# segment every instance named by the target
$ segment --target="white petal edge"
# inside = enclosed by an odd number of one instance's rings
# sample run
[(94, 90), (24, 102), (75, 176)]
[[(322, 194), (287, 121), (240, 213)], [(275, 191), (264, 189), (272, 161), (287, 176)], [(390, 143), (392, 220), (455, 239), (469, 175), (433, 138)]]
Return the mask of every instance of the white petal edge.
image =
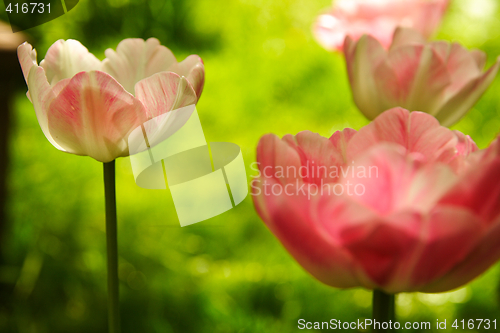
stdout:
[[(48, 127), (47, 106), (55, 99), (56, 95), (49, 85), (43, 68), (38, 66), (32, 66), (28, 75), (28, 85), (31, 98), (39, 124), (45, 136), (52, 145), (59, 150), (63, 151), (67, 151), (60, 146), (51, 135)], [(59, 92), (62, 88), (69, 80), (68, 78), (65, 82), (61, 82), (58, 87)]]
[(79, 41), (71, 39), (65, 40), (62, 39), (55, 42), (48, 50), (44, 60), (40, 61), (40, 66), (43, 67), (46, 72), (47, 79), (52, 87), (61, 80), (72, 77), (79, 72), (97, 70), (101, 70), (101, 62), (83, 45)]

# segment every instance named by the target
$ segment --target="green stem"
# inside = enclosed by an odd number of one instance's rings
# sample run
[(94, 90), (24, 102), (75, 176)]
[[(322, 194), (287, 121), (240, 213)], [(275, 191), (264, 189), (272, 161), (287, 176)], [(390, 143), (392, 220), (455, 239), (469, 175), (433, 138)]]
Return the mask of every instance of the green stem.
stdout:
[(108, 286), (108, 317), (109, 333), (120, 333), (119, 294), (118, 267), (117, 228), (116, 198), (115, 183), (115, 160), (104, 164), (103, 163), (105, 196), (106, 224), (107, 260)]
[[(387, 326), (382, 323), (386, 323), (389, 325), (390, 322), (393, 324), (395, 320), (395, 294), (388, 294), (382, 291), (378, 290), (373, 290), (373, 300), (372, 304), (373, 310), (372, 316), (373, 322), (373, 332), (393, 332), (390, 328), (392, 326)], [(375, 324), (376, 322), (381, 324)]]

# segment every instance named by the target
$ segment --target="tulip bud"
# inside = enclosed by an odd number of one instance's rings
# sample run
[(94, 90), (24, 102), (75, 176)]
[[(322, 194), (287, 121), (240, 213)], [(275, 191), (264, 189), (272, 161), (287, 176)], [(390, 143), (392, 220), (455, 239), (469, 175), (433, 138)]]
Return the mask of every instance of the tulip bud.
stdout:
[(354, 101), (362, 113), (371, 120), (386, 110), (397, 106), (412, 110), (416, 110), (431, 114), (439, 120), (442, 125), (451, 126), (463, 117), (481, 97), (495, 78), (500, 65), (500, 56), (492, 67), (484, 73), (483, 68), (486, 61), (486, 54), (478, 50), (469, 51), (457, 43), (452, 44), (442, 41), (428, 43), (414, 30), (399, 28), (395, 33), (391, 47), (387, 50), (373, 37), (365, 35), (357, 43), (347, 36), (344, 48), (345, 58)]

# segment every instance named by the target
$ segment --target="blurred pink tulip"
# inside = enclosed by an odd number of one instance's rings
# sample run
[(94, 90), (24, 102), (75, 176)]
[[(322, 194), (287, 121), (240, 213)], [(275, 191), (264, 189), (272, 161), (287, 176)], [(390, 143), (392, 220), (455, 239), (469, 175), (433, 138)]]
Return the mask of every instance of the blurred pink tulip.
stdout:
[(351, 36), (355, 41), (365, 34), (369, 34), (376, 38), (385, 48), (390, 46), (395, 29), (399, 26), (416, 29), (426, 37), (430, 37), (439, 25), (450, 0), (337, 0), (330, 11), (319, 16), (313, 27), (314, 34), (319, 43), (328, 50), (337, 51), (342, 50), (346, 36)]
[(462, 118), (482, 96), (496, 76), (500, 65), (500, 56), (489, 70), (482, 72), (486, 62), (486, 54), (478, 50), (469, 51), (457, 43), (452, 44), (442, 41), (427, 43), (418, 33), (410, 29), (398, 28), (395, 33), (393, 42), (389, 50), (385, 50), (375, 38), (365, 34), (357, 43), (347, 36), (344, 48), (346, 63), (354, 101), (362, 113), (369, 119), (373, 119), (387, 109), (398, 107), (425, 112), (435, 116), (443, 126), (450, 126)]
[(494, 141), (488, 149), (478, 150), (471, 138), (441, 126), (435, 118), (424, 113), (395, 108), (385, 112), (358, 132), (348, 128), (335, 133), (328, 139), (307, 131), (279, 138), (271, 134), (263, 136), (256, 151), (260, 175), (252, 183), (253, 200), (259, 214), (271, 231), (298, 262), (312, 275), (326, 284), (337, 288), (360, 287), (383, 290), (389, 293), (410, 291), (441, 292), (459, 287), (481, 274), (500, 258), (500, 140)]
[(50, 47), (44, 60), (38, 66), (36, 52), (28, 42), (18, 47), (18, 56), (29, 91), (28, 96), (33, 104), (41, 128), (48, 140), (59, 150), (74, 154), (88, 156), (102, 162), (107, 162), (129, 154), (127, 138), (131, 131), (153, 117), (178, 108), (196, 103), (202, 91), (204, 82), (204, 67), (200, 58), (192, 54), (179, 64), (170, 50), (160, 44), (157, 39), (151, 38), (145, 41), (141, 39), (126, 39), (120, 42), (116, 51), (109, 49), (105, 52), (107, 58), (101, 62), (79, 42), (75, 40), (59, 40)]

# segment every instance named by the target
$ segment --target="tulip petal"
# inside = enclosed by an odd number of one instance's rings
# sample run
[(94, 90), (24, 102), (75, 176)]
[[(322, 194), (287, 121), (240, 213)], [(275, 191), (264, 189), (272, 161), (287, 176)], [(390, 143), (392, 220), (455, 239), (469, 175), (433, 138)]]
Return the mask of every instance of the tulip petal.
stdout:
[(362, 266), (367, 275), (381, 288), (389, 292), (393, 292), (393, 290), (388, 289), (392, 281), (404, 263), (411, 259), (418, 243), (413, 234), (409, 229), (418, 229), (420, 222), (420, 215), (412, 213), (405, 213), (397, 216), (399, 226), (384, 220), (372, 220), (367, 223), (354, 225), (344, 228), (341, 234), (342, 242), (342, 246), (346, 248), (358, 264)]
[(193, 88), (196, 93), (197, 98), (199, 99), (203, 90), (205, 77), (204, 66), (202, 59), (196, 55), (191, 55), (177, 65), (176, 73), (181, 76), (185, 76)]
[(178, 109), (189, 105), (196, 104), (197, 100), (197, 96), (192, 87), (185, 77), (181, 77), (175, 73), (171, 72), (162, 72), (153, 75), (145, 79), (138, 82), (135, 86), (135, 92), (136, 98), (142, 102), (146, 109), (149, 118), (153, 118), (170, 111)]
[(351, 258), (322, 226), (322, 222), (318, 221), (313, 211), (315, 203), (308, 199), (306, 194), (302, 194), (295, 188), (286, 190), (293, 195), (284, 194), (278, 195), (268, 194), (274, 185), (279, 183), (273, 179), (267, 179), (267, 196), (263, 182), (254, 182), (252, 186), (254, 192), (253, 199), (258, 212), (270, 230), (290, 253), (308, 272), (321, 281), (331, 286), (342, 288), (354, 287), (359, 284)]
[(358, 0), (336, 0), (333, 9), (319, 15), (313, 26), (314, 36), (321, 45), (328, 50), (341, 50), (346, 36), (350, 36), (356, 41), (364, 34), (370, 34), (375, 38), (385, 47), (389, 47), (393, 38), (393, 33), (397, 27), (413, 28), (427, 38), (431, 36), (439, 24), (447, 6), (449, 0), (434, 0), (430, 1), (424, 0), (378, 0), (374, 1)]
[[(313, 28), (313, 32), (314, 36), (321, 46), (323, 46), (326, 50), (333, 51), (342, 50), (343, 45), (345, 46), (344, 42), (345, 38), (349, 35), (341, 28), (344, 22), (337, 17), (334, 13), (324, 13), (319, 15), (314, 24)], [(359, 38), (359, 36), (354, 36), (352, 37)]]
[(66, 40), (58, 40), (50, 47), (44, 59), (39, 65), (45, 69), (47, 78), (51, 86), (53, 86), (59, 81), (64, 79), (73, 77), (76, 74), (83, 71), (99, 70), (101, 67), (101, 63), (94, 55), (90, 53), (86, 47), (82, 45), (79, 41), (70, 39)]
[(422, 233), (420, 237), (418, 260), (411, 271), (411, 281), (410, 285), (416, 290), (443, 276), (458, 263), (462, 261), (476, 244), (482, 235), (483, 229), (478, 218), (465, 209), (454, 207), (439, 206), (430, 214), (421, 229)]
[(431, 36), (435, 31), (438, 27), (447, 8), (451, 0), (439, 0), (425, 1), (417, 0), (412, 2), (414, 3), (417, 2), (421, 9), (417, 11), (411, 16), (414, 16), (414, 22), (413, 28), (421, 32), (427, 38)]
[(487, 60), (487, 56), (486, 53), (480, 50), (474, 50), (470, 51), (470, 54), (476, 63), (478, 69), (482, 72)]
[(456, 183), (457, 177), (448, 166), (441, 164), (422, 164), (419, 160), (415, 160), (412, 155), (407, 155), (402, 147), (394, 144), (378, 144), (357, 159), (353, 163), (345, 173), (341, 183), (350, 193), (351, 198), (356, 201), (384, 216), (399, 211), (411, 210), (425, 213), (429, 212), (443, 195)]
[(429, 43), (431, 46), (438, 56), (439, 56), (443, 63), (446, 63), (448, 60), (451, 48), (451, 44), (445, 41), (437, 41)]
[(260, 173), (263, 178), (274, 178), (283, 185), (300, 181), (302, 184), (302, 179), (298, 173), (301, 166), (301, 159), (296, 149), (295, 149), (286, 142), (288, 140), (292, 140), (294, 138), (286, 139), (288, 136), (281, 140), (276, 136), (272, 134), (269, 134), (262, 137), (257, 147), (257, 161)]
[(103, 62), (103, 70), (108, 73), (118, 81), (128, 92), (133, 93), (135, 84), (140, 81), (157, 73), (170, 70), (176, 66), (177, 62), (172, 52), (167, 47), (160, 45), (159, 39), (151, 38), (145, 41), (138, 38), (131, 38), (121, 41), (118, 45), (116, 51), (108, 48), (105, 52), (106, 58)]
[(402, 212), (386, 217), (382, 220), (374, 220), (364, 224), (355, 224), (342, 230), (343, 245), (349, 250), (357, 262), (361, 264), (368, 276), (376, 282), (380, 288), (390, 293), (418, 290), (430, 282), (446, 274), (450, 269), (464, 258), (477, 242), (482, 232), (480, 224), (477, 219), (467, 211), (446, 207), (434, 210), (430, 215), (410, 211)]
[(434, 115), (437, 111), (440, 105), (442, 98), (442, 94), (449, 86), (453, 79), (449, 74), (447, 70), (446, 65), (435, 51), (430, 45), (426, 45), (422, 50), (412, 86), (406, 101), (405, 106), (411, 110), (422, 111)]
[(394, 34), (391, 46), (390, 45), (389, 52), (390, 52), (396, 48), (404, 45), (413, 44), (425, 44), (426, 40), (419, 32), (413, 29), (406, 28), (402, 27), (397, 27)]
[[(379, 169), (379, 176), (365, 178), (362, 184), (366, 185), (366, 194), (356, 197), (356, 191), (348, 198), (355, 199), (370, 197), (383, 201), (391, 200), (396, 209), (385, 211), (392, 214), (381, 217), (369, 216), (370, 209), (361, 207), (346, 214), (339, 210), (328, 209), (332, 212), (327, 220), (336, 222), (325, 228), (332, 230), (330, 234), (339, 234), (343, 244), (362, 267), (368, 278), (376, 283), (377, 287), (392, 293), (411, 290), (419, 287), (444, 274), (466, 255), (478, 238), (481, 231), (481, 225), (476, 217), (466, 210), (449, 207), (440, 208), (427, 213), (435, 204), (439, 197), (452, 184), (443, 180), (443, 174), (429, 169), (430, 165), (423, 168), (415, 168), (414, 164), (406, 162), (401, 154), (390, 155), (391, 149), (385, 151), (383, 146), (371, 151), (371, 162), (367, 165), (377, 165)], [(382, 214), (377, 207), (382, 205), (374, 199), (375, 209)], [(379, 184), (372, 186), (366, 180)], [(421, 206), (428, 206), (423, 212)], [(382, 164), (376, 162), (377, 157)], [(439, 169), (444, 166), (436, 165)], [(329, 207), (335, 206), (330, 202)], [(407, 168), (400, 168), (406, 164)]]
[[(55, 93), (51, 88), (47, 80), (44, 69), (38, 66), (32, 66), (28, 75), (27, 80), (29, 91), (30, 99), (33, 104), (39, 124), (45, 136), (51, 144), (59, 150), (64, 151), (72, 152), (72, 149), (65, 149), (54, 139), (49, 130), (48, 122), (47, 109), (48, 107), (56, 97)], [(61, 87), (68, 83), (69, 79), (67, 79), (60, 82), (58, 86)]]
[[(364, 35), (357, 43), (353, 56), (346, 56), (345, 58), (352, 90), (353, 97), (354, 101), (358, 107), (365, 115), (369, 119), (374, 119), (380, 112), (381, 107), (378, 96), (375, 77), (374, 76), (375, 70), (386, 57), (386, 51), (377, 40), (370, 36)], [(346, 55), (349, 54), (351, 42), (347, 38), (345, 48)]]
[(347, 163), (347, 147), (348, 143), (350, 140), (357, 132), (356, 130), (349, 128), (345, 128), (344, 130), (340, 131), (336, 131), (329, 139), (333, 144), (337, 151), (341, 154), (344, 164)]
[(453, 131), (456, 136), (458, 140), (458, 144), (456, 146), (457, 152), (454, 158), (450, 161), (449, 166), (454, 170), (456, 174), (461, 175), (468, 171), (473, 165), (475, 165), (482, 154), (472, 154), (479, 150), (477, 146), (470, 136), (455, 130)]
[(455, 130), (454, 129), (454, 134), (456, 135), (458, 139), (458, 143), (456, 147), (457, 149), (457, 155), (466, 157), (475, 152), (479, 150), (476, 144), (469, 135), (465, 135), (459, 131)]
[(372, 209), (381, 215), (385, 215), (389, 214), (399, 206), (399, 202), (405, 198), (417, 171), (416, 163), (406, 159), (404, 148), (397, 145), (385, 144), (381, 144), (374, 147), (361, 156), (346, 170), (341, 182), (346, 189), (350, 189), (352, 199)]
[(32, 45), (26, 42), (25, 42), (19, 46), (17, 50), (18, 57), (26, 83), (28, 83), (28, 78), (31, 68), (35, 65), (37, 65), (37, 54), (35, 49), (33, 49)]
[(495, 78), (500, 67), (500, 56), (496, 62), (489, 70), (479, 77), (469, 82), (454, 96), (443, 105), (435, 116), (443, 126), (449, 126), (455, 123), (467, 113), (486, 91)]
[(439, 105), (441, 98), (441, 94), (450, 83), (450, 79), (445, 64), (440, 57), (430, 46), (422, 44), (405, 44), (398, 47), (392, 48), (388, 55), (387, 59), (378, 66), (375, 72), (377, 87), (380, 97), (384, 103), (383, 110), (398, 106), (403, 106), (408, 109), (412, 110), (421, 111), (432, 114)]
[[(185, 124), (189, 119), (197, 101), (197, 96), (190, 84), (185, 77), (180, 77), (176, 73), (170, 72), (162, 72), (153, 75), (135, 84), (136, 98), (141, 101), (144, 106), (149, 119), (148, 125), (143, 128), (146, 132), (149, 143), (151, 147), (163, 141), (169, 136)], [(175, 110), (179, 111), (165, 116), (167, 117), (176, 117), (168, 119), (160, 116)], [(191, 104), (192, 108), (179, 110)]]
[(346, 36), (344, 41), (343, 48), (344, 56), (349, 58), (349, 60), (346, 59), (346, 63), (349, 76), (353, 75), (352, 71), (353, 69), (352, 67), (354, 60), (356, 48), (357, 43), (349, 36)]
[(462, 260), (452, 269), (440, 279), (433, 283), (422, 287), (420, 291), (427, 292), (443, 292), (457, 288), (469, 282), (481, 274), (499, 260), (500, 256), (500, 227), (500, 218), (497, 219), (476, 243), (475, 247), (469, 253), (466, 258)]
[(408, 153), (417, 153), (427, 160), (431, 161), (436, 160), (447, 162), (453, 158), (456, 154), (456, 146), (458, 140), (451, 130), (441, 126), (435, 118), (427, 114), (420, 112), (410, 112), (401, 108), (394, 108), (383, 113), (372, 122), (358, 131), (349, 142), (347, 150), (350, 159), (354, 159), (356, 155), (360, 154), (378, 143), (383, 142), (395, 143), (404, 147)]
[(387, 58), (383, 61), (375, 68), (374, 73), (377, 95), (383, 104), (380, 107), (378, 113), (394, 107), (404, 105), (406, 108), (406, 102), (411, 92), (411, 88), (415, 79), (418, 64), (422, 51), (422, 47), (415, 47), (405, 46), (389, 53)]
[[(483, 219), (482, 220), (487, 224), (498, 217), (500, 213), (500, 171), (500, 157), (497, 152), (494, 156), (485, 156), (474, 165), (470, 167), (468, 171), (462, 175), (462, 180), (446, 193), (440, 201), (440, 204), (458, 207), (467, 208)], [(477, 153), (481, 154), (484, 152), (477, 152)]]
[(62, 147), (76, 154), (89, 156), (101, 162), (109, 162), (118, 157), (128, 155), (127, 137), (130, 132), (146, 120), (146, 114), (143, 106), (140, 101), (124, 90), (122, 86), (106, 73), (97, 71), (82, 72), (75, 75), (52, 102), (48, 108), (48, 122), (50, 132)]
[[(478, 61), (481, 61), (478, 54), (479, 50), (474, 50), (472, 53), (468, 50), (459, 44), (453, 43), (450, 47), (449, 54), (447, 60), (447, 69), (451, 77), (451, 84), (447, 88), (445, 98), (448, 99), (459, 91), (468, 83), (482, 74), (482, 67), (478, 67)], [(485, 60), (486, 56), (484, 53), (483, 57)]]
[(338, 176), (330, 173), (331, 169), (340, 166), (343, 162), (341, 154), (335, 147), (332, 142), (316, 133), (308, 131), (303, 131), (294, 136), (286, 136), (282, 139), (296, 150), (301, 160), (301, 167), (297, 172), (305, 182), (321, 185), (328, 182), (334, 181)]

